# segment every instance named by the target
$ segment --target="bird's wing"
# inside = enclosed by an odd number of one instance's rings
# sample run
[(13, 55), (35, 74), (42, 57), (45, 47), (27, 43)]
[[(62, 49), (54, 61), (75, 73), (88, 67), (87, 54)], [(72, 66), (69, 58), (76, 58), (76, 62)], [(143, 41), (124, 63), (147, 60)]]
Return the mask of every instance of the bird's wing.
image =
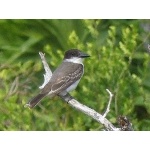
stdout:
[(83, 74), (83, 65), (81, 64), (77, 64), (71, 63), (71, 64), (67, 62), (65, 62), (56, 70), (55, 70), (50, 81), (44, 88), (41, 93), (47, 93), (48, 91), (53, 93), (57, 94), (61, 91), (65, 90), (73, 84), (71, 83), (73, 83), (81, 78)]

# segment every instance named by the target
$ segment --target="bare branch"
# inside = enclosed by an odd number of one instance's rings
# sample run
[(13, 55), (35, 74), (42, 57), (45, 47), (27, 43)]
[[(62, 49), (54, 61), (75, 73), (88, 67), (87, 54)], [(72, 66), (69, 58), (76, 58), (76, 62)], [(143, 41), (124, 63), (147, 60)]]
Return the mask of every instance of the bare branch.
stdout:
[(104, 119), (110, 110), (110, 106), (112, 99), (113, 95), (107, 88), (106, 90), (109, 94), (110, 95), (109, 100), (106, 111), (105, 112), (103, 115)]
[(98, 122), (104, 125), (106, 129), (106, 130), (111, 131), (119, 131), (120, 129), (121, 128), (116, 128), (113, 124), (100, 114), (94, 110), (88, 107), (87, 106), (80, 103), (76, 100), (68, 93), (64, 96), (62, 96), (58, 95), (71, 106), (87, 115), (91, 117)]
[(44, 78), (44, 83), (38, 88), (43, 89), (44, 87), (49, 81), (51, 79), (52, 73), (51, 69), (49, 67), (49, 65), (48, 65), (46, 60), (44, 56), (44, 55), (46, 55), (41, 52), (39, 52), (39, 54), (41, 58), (45, 71), (45, 74), (43, 74)]

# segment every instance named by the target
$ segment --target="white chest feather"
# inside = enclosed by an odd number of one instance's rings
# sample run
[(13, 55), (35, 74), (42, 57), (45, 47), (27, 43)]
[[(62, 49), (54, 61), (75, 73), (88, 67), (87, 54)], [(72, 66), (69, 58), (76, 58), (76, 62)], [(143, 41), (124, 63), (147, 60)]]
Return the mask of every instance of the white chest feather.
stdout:
[(76, 82), (66, 89), (67, 92), (69, 92), (75, 89), (77, 86), (80, 80), (80, 79), (76, 81)]

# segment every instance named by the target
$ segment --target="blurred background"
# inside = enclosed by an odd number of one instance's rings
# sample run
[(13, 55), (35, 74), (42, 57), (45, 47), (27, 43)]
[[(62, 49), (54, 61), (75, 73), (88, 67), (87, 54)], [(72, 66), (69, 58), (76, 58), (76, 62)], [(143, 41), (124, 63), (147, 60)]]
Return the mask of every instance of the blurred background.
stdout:
[(33, 109), (23, 108), (29, 99), (36, 95), (39, 91), (39, 87), (43, 82), (43, 78), (44, 70), (39, 55), (39, 51), (43, 52), (52, 71), (61, 63), (65, 51), (72, 48), (78, 48), (92, 56), (84, 61), (85, 67), (85, 73), (76, 90), (71, 93), (77, 100), (100, 113), (105, 111), (109, 98), (109, 96), (105, 89), (109, 89), (114, 95), (109, 114), (106, 116), (117, 128), (117, 116), (122, 115), (127, 116), (133, 125), (134, 130), (150, 130), (150, 45), (150, 20), (94, 20), (0, 20), (0, 123), (0, 130), (16, 131), (20, 130), (29, 131), (47, 131), (51, 130), (58, 131), (66, 130), (73, 131), (96, 131), (103, 130), (103, 126), (84, 114), (72, 108), (58, 97), (51, 99), (47, 97), (43, 99), (40, 104)]

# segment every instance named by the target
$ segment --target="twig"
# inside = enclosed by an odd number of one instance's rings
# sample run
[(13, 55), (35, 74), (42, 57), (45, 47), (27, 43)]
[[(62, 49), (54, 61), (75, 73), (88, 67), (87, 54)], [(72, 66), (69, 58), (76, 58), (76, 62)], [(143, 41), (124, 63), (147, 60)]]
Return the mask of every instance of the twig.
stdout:
[[(106, 130), (113, 131), (119, 131), (120, 129), (121, 128), (116, 128), (110, 121), (105, 118), (107, 114), (109, 111), (112, 98), (112, 96), (113, 96), (111, 92), (107, 89), (108, 94), (109, 92), (110, 97), (108, 105), (105, 113), (104, 114), (104, 115), (99, 114), (99, 113), (92, 109), (80, 103), (75, 99), (68, 93), (67, 94), (62, 96), (63, 95), (57, 95), (60, 97), (65, 101), (71, 106), (82, 112), (91, 117), (97, 121), (105, 126)], [(44, 82), (42, 86), (39, 88), (43, 88), (45, 85), (50, 79), (52, 75), (52, 73), (47, 63), (43, 53), (39, 52), (39, 53), (41, 57), (42, 61), (45, 71), (44, 78)]]
[(106, 90), (109, 94), (110, 95), (109, 100), (106, 111), (105, 112), (103, 115), (104, 119), (110, 110), (110, 106), (112, 99), (113, 95), (107, 88)]
[(44, 83), (38, 88), (42, 89), (49, 81), (51, 79), (52, 73), (51, 69), (49, 67), (49, 65), (48, 65), (46, 60), (44, 56), (44, 55), (46, 55), (41, 52), (39, 52), (39, 54), (41, 58), (45, 71), (45, 74), (43, 74), (44, 78)]

